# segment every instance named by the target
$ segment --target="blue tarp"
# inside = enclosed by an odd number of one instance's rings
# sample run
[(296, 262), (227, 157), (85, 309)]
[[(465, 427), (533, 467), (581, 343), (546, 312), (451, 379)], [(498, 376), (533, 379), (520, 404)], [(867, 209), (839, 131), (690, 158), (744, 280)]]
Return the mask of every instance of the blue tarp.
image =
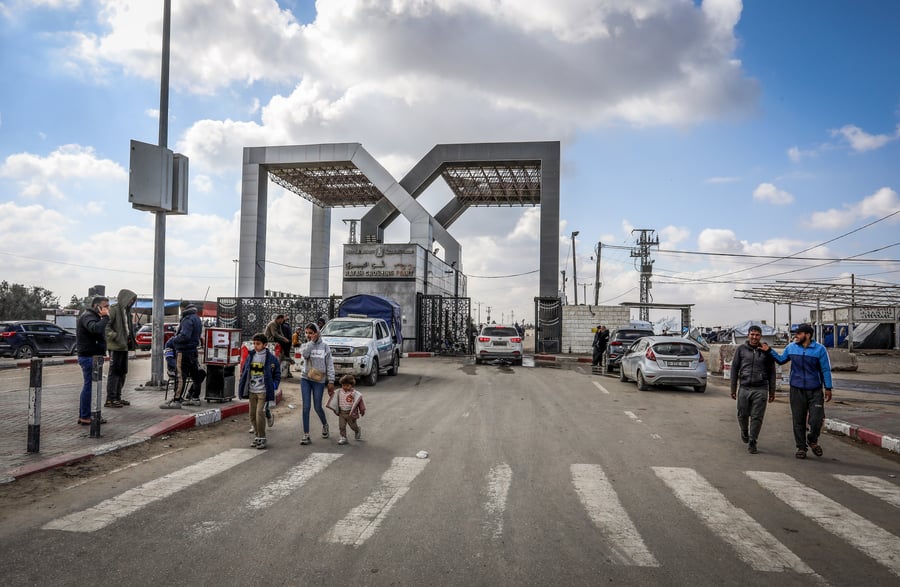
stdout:
[[(132, 312), (144, 314), (152, 314), (152, 298), (138, 298), (132, 308)], [(181, 300), (165, 300), (164, 305), (164, 315), (177, 315), (179, 312)]]
[(351, 314), (360, 314), (370, 317), (384, 319), (396, 336), (396, 343), (402, 345), (401, 320), (402, 322), (401, 308), (398, 303), (389, 298), (367, 294), (360, 294), (346, 298), (342, 301), (338, 309), (338, 317), (345, 317)]

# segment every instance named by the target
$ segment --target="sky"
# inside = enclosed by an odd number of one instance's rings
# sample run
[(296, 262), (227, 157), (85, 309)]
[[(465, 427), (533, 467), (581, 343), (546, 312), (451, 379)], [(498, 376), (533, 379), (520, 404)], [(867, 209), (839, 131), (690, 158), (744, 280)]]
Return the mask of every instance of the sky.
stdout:
[[(239, 240), (242, 149), (247, 146), (358, 142), (399, 179), (436, 144), (548, 140), (561, 142), (559, 254), (568, 303), (593, 301), (599, 245), (600, 305), (639, 301), (640, 277), (631, 254), (637, 228), (654, 230), (652, 302), (692, 305), (695, 326), (721, 326), (752, 320), (787, 323), (787, 308), (743, 299), (738, 291), (789, 281), (897, 285), (900, 267), (900, 3), (877, 0), (758, 0), (555, 0), (172, 0), (168, 147), (190, 158), (189, 214), (166, 219), (166, 298), (207, 299), (234, 295)], [(129, 140), (158, 143), (163, 0), (0, 0), (0, 280), (50, 289), (63, 305), (97, 283), (150, 296), (153, 288), (154, 213), (133, 209), (128, 201)], [(462, 263), (476, 320), (532, 321), (538, 286), (540, 208), (469, 208), (449, 229), (462, 246)], [(308, 295), (310, 203), (270, 183), (266, 289)], [(344, 219), (362, 218), (365, 208), (333, 209), (330, 290), (340, 294), (341, 247), (350, 234)], [(437, 180), (419, 200), (433, 215), (451, 198), (447, 186)], [(409, 225), (400, 219), (386, 231), (386, 242), (409, 242)], [(672, 317), (663, 310), (653, 310), (652, 321)]]

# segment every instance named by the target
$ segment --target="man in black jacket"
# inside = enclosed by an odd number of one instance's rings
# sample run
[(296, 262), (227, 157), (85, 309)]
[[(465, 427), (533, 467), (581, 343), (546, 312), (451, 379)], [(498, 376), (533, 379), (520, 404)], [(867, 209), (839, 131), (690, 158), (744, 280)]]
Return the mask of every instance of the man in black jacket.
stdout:
[(598, 325), (592, 345), (593, 351), (592, 362), (592, 366), (596, 366), (600, 364), (603, 355), (607, 347), (609, 338), (609, 331), (602, 325)]
[(775, 362), (770, 353), (761, 349), (761, 327), (752, 324), (748, 329), (748, 341), (737, 347), (732, 363), (731, 376), (731, 397), (737, 400), (737, 414), (743, 442), (748, 444), (748, 452), (755, 455), (758, 451), (757, 442), (768, 402), (774, 402), (776, 381)]
[(78, 424), (83, 425), (91, 425), (92, 365), (94, 356), (102, 356), (106, 354), (107, 348), (105, 331), (109, 321), (109, 298), (97, 296), (92, 299), (90, 308), (86, 309), (78, 318), (76, 332), (76, 346), (79, 364), (83, 374), (83, 386), (80, 396)]
[[(201, 405), (200, 396), (201, 386), (206, 376), (206, 372), (199, 367), (199, 353), (198, 349), (201, 339), (202, 323), (199, 317), (197, 307), (188, 301), (182, 301), (181, 306), (181, 319), (178, 330), (173, 338), (176, 364), (176, 381), (173, 399), (161, 405), (161, 409), (178, 409), (185, 405)], [(187, 378), (192, 380), (191, 390), (184, 397)]]

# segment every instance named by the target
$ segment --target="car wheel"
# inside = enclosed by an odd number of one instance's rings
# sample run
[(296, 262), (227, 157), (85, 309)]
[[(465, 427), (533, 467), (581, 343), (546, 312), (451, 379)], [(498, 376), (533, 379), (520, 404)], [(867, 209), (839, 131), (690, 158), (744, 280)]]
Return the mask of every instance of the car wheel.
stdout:
[(628, 380), (621, 365), (620, 364), (619, 375), (619, 380), (622, 382), (627, 382)]
[(611, 366), (610, 366), (608, 357), (604, 357), (602, 363), (603, 371), (606, 373), (611, 373), (612, 371)]
[(694, 391), (698, 393), (704, 393), (706, 390), (706, 383), (702, 385), (694, 386)]
[(27, 344), (22, 344), (17, 350), (15, 354), (15, 359), (31, 359), (35, 354), (34, 348)]
[(393, 376), (397, 375), (399, 371), (400, 362), (400, 358), (399, 353), (394, 353), (392, 363), (390, 367), (387, 372), (388, 375)]
[(378, 380), (379, 368), (377, 359), (373, 359), (372, 368), (370, 374), (366, 377), (365, 381), (366, 385), (371, 386), (375, 386)]
[(649, 389), (649, 385), (647, 384), (641, 371), (639, 369), (636, 374), (636, 382), (638, 390), (645, 391)]
[(475, 364), (478, 365), (482, 363), (482, 359), (477, 356), (475, 358)]

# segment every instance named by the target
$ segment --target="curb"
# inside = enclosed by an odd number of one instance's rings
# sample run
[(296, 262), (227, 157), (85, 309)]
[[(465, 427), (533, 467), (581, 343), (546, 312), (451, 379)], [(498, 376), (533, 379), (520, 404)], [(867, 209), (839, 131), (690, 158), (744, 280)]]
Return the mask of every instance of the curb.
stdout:
[[(77, 356), (70, 356), (65, 358), (37, 357), (43, 359), (43, 365), (48, 366), (54, 366), (68, 364), (77, 364), (78, 360)], [(30, 360), (19, 360), (14, 363), (10, 363), (0, 364), (0, 370), (20, 368), (30, 368)], [(134, 357), (129, 357), (129, 360), (149, 358), (152, 354), (149, 352), (137, 352)]]
[(877, 431), (865, 428), (846, 422), (839, 420), (826, 418), (824, 426), (825, 430), (831, 434), (847, 436), (851, 438), (889, 451), (895, 453), (900, 454), (900, 439), (889, 436)]
[[(35, 463), (24, 465), (8, 471), (0, 479), (0, 484), (9, 483), (33, 474), (87, 460), (125, 448), (180, 430), (209, 425), (240, 414), (249, 413), (249, 402), (231, 404), (222, 408), (212, 408), (199, 412), (172, 416), (163, 421), (148, 427), (136, 434), (82, 451), (77, 451), (54, 456)], [(276, 405), (284, 399), (280, 390), (276, 394)]]

